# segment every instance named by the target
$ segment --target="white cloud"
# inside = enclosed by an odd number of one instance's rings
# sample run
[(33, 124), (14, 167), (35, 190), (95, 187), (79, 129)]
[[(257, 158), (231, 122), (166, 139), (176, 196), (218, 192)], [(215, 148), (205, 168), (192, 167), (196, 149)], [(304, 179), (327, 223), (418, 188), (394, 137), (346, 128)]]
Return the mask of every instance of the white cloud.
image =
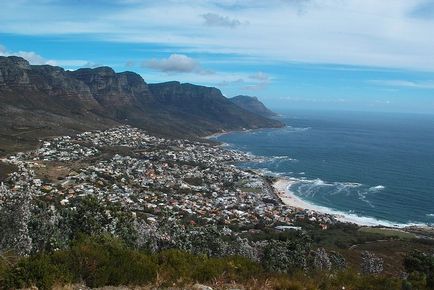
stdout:
[(220, 72), (212, 76), (221, 79), (214, 84), (219, 87), (230, 87), (246, 91), (259, 91), (265, 89), (270, 84), (271, 78), (269, 75), (262, 72), (258, 72), (254, 74), (227, 74)]
[(56, 61), (52, 60), (49, 60), (44, 58), (38, 54), (34, 52), (30, 51), (19, 51), (17, 52), (13, 52), (9, 54), (21, 57), (27, 60), (30, 64), (37, 65), (41, 65), (45, 64), (52, 65), (57, 65)]
[(47, 59), (35, 52), (31, 51), (10, 51), (4, 46), (0, 44), (0, 56), (16, 56), (21, 57), (27, 60), (30, 64), (35, 65), (49, 65), (67, 67), (93, 67), (98, 66), (91, 62), (84, 60), (75, 60), (71, 59), (57, 60)]
[(6, 55), (7, 49), (6, 51), (6, 47), (0, 44), (0, 56), (2, 56)]
[(203, 69), (199, 62), (188, 56), (181, 54), (171, 54), (168, 58), (160, 59), (154, 59), (144, 62), (142, 66), (149, 68), (159, 71), (167, 73), (188, 73), (209, 74), (213, 74), (213, 72), (208, 70)]
[[(205, 52), (238, 54), (268, 61), (319, 63), (424, 70), (434, 71), (434, 38), (429, 37), (434, 29), (434, 19), (416, 15), (412, 13), (428, 1), (420, 0), (309, 0), (274, 0), (264, 1), (244, 0), (191, 0), (143, 1), (131, 0), (117, 1), (123, 5), (112, 9), (103, 5), (73, 5), (58, 1), (55, 6), (44, 0), (22, 0), (20, 1), (4, 1), (0, 14), (0, 32), (33, 35), (65, 35), (87, 34), (98, 40), (146, 43), (182, 47), (186, 52), (199, 50)], [(238, 29), (228, 29), (223, 33), (209, 33), (209, 27), (203, 25), (204, 19), (197, 15), (211, 15), (210, 25), (234, 25)], [(250, 25), (237, 25), (239, 19), (247, 20)]]
[(257, 80), (263, 82), (268, 82), (270, 80), (270, 76), (262, 72), (258, 72), (249, 76), (250, 79)]
[(25, 59), (30, 63), (36, 65), (46, 64), (53, 65), (57, 65), (57, 63), (53, 60), (49, 60), (44, 58), (35, 52), (31, 51), (18, 51), (16, 52), (10, 51), (4, 46), (0, 44), (0, 56), (17, 56), (21, 57)]
[(400, 80), (372, 80), (368, 81), (368, 82), (375, 85), (393, 87), (409, 88), (420, 89), (434, 89), (434, 80), (424, 81), (420, 81)]
[(257, 72), (257, 73), (249, 75), (248, 78), (251, 80), (255, 81), (255, 83), (244, 86), (243, 89), (249, 91), (257, 91), (265, 89), (269, 84), (271, 80), (271, 78), (268, 74), (261, 72)]
[(218, 26), (225, 27), (234, 28), (242, 24), (241, 23), (238, 19), (232, 19), (226, 16), (222, 16), (214, 13), (208, 13), (202, 15), (205, 21), (205, 25), (210, 26)]
[(242, 84), (244, 83), (244, 79), (240, 78), (236, 79), (226, 80), (224, 80), (216, 84), (219, 87), (224, 87), (236, 85)]
[(259, 91), (265, 89), (268, 85), (268, 83), (264, 83), (263, 82), (259, 83), (245, 86), (244, 85), (243, 89), (249, 91)]

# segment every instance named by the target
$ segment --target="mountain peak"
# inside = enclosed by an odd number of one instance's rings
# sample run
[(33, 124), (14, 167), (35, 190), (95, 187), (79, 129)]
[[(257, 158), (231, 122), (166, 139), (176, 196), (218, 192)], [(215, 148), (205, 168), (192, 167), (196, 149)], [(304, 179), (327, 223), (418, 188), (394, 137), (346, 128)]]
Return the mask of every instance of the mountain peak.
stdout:
[(0, 64), (3, 65), (7, 64), (7, 63), (11, 64), (16, 65), (22, 68), (30, 68), (30, 66), (29, 62), (25, 59), (21, 57), (15, 56), (0, 56)]
[(254, 96), (239, 95), (229, 99), (233, 102), (233, 103), (242, 108), (248, 111), (267, 117), (272, 117), (277, 115), (273, 112), (264, 105), (258, 98)]

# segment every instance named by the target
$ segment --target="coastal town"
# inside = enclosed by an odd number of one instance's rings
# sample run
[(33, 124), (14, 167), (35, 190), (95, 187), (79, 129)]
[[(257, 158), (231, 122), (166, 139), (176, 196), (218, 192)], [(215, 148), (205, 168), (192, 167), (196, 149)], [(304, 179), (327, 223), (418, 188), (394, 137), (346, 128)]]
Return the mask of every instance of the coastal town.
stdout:
[[(377, 275), (391, 267), (387, 257), (358, 247), (357, 242), (394, 242), (400, 239), (396, 234), (414, 236), (400, 231), (379, 230), (392, 234), (387, 238), (383, 234), (360, 231), (360, 226), (343, 221), (339, 217), (311, 209), (290, 193), (288, 187), (295, 181), (248, 169), (243, 163), (267, 162), (267, 158), (236, 151), (212, 142), (170, 139), (149, 135), (146, 131), (128, 126), (121, 126), (101, 131), (86, 132), (72, 136), (63, 136), (43, 139), (35, 150), (13, 154), (1, 159), (1, 163), (15, 169), (0, 183), (0, 220), (3, 224), (0, 248), (9, 249), (24, 257), (49, 250), (54, 253), (71, 249), (71, 244), (82, 241), (83, 236), (101, 242), (110, 237), (117, 239), (134, 249), (139, 249), (155, 255), (174, 249), (200, 257), (242, 257), (259, 264), (267, 271), (281, 273), (296, 271), (340, 271), (349, 267), (347, 258), (354, 264), (354, 255), (360, 255), (360, 268), (363, 274)], [(340, 248), (355, 251), (345, 256)], [(326, 249), (323, 245), (331, 242), (335, 245)]]
[[(227, 225), (245, 226), (259, 224), (274, 226), (277, 230), (300, 229), (293, 226), (294, 222), (301, 219), (318, 223), (324, 228), (336, 222), (332, 216), (288, 206), (281, 202), (282, 193), (274, 188), (272, 178), (250, 170), (239, 168), (236, 164), (261, 158), (213, 144), (183, 140), (171, 140), (148, 135), (145, 131), (128, 126), (122, 126), (104, 131), (85, 132), (74, 136), (65, 136), (42, 140), (38, 149), (9, 156), (1, 161), (19, 167), (19, 171), (13, 174), (19, 176), (21, 171), (30, 171), (35, 195), (48, 201), (56, 207), (75, 207), (85, 196), (92, 196), (102, 203), (115, 203), (134, 216), (145, 216), (148, 223), (157, 223), (161, 215), (194, 224)], [(17, 190), (14, 179), (10, 178), (2, 185)]]

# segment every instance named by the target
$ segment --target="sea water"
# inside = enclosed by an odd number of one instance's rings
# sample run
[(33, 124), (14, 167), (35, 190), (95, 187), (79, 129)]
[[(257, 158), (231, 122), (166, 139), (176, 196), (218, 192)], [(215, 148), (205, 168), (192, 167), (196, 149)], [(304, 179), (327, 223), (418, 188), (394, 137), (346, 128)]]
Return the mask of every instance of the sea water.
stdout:
[(267, 157), (266, 161), (245, 163), (242, 166), (263, 170), (273, 174), (294, 178), (298, 181), (289, 188), (293, 193), (307, 202), (330, 209), (330, 211), (355, 217), (361, 222), (368, 221), (386, 225), (421, 224), (434, 225), (434, 115), (401, 114), (391, 113), (327, 112), (290, 111), (282, 113), (280, 118), (287, 126), (279, 129), (265, 129), (246, 132), (236, 132), (220, 136), (218, 140), (228, 144), (232, 148)]

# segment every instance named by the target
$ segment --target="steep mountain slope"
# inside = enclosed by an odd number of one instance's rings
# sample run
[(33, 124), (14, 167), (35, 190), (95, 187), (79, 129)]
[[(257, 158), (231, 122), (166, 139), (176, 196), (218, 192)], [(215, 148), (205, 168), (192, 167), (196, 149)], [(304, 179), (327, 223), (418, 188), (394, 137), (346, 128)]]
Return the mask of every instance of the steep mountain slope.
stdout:
[(271, 117), (276, 116), (276, 113), (275, 113), (269, 109), (256, 97), (247, 96), (243, 95), (239, 95), (229, 99), (232, 102), (238, 106), (244, 109), (253, 113), (261, 115), (265, 117)]
[(121, 121), (131, 119), (142, 119), (146, 107), (151, 99), (151, 95), (147, 85), (140, 75), (130, 72), (115, 73), (113, 69), (109, 67), (100, 67), (93, 69), (86, 68), (70, 72), (66, 72), (68, 76), (84, 83), (89, 89), (95, 101), (104, 108), (105, 114), (114, 119)]
[(214, 133), (223, 130), (237, 130), (245, 128), (275, 127), (282, 126), (280, 122), (268, 119), (240, 108), (224, 97), (218, 89), (176, 82), (148, 85), (139, 74), (131, 72), (116, 73), (109, 66), (92, 69), (81, 69), (74, 71), (66, 71), (62, 68), (48, 65), (31, 65), (25, 60), (19, 57), (0, 57), (0, 150), (5, 150), (11, 147), (15, 149), (36, 142), (38, 138), (49, 135), (68, 134), (79, 131), (109, 127), (125, 123), (146, 129), (155, 134), (167, 135), (177, 137), (191, 137)]
[(0, 57), (0, 151), (24, 149), (34, 145), (41, 136), (67, 134), (85, 130), (109, 127), (118, 124), (111, 119), (104, 117), (104, 110), (93, 97), (88, 86), (82, 82), (68, 77), (62, 68), (50, 66), (32, 66), (24, 59), (17, 57)]
[(224, 130), (238, 130), (246, 128), (277, 127), (281, 126), (281, 123), (247, 111), (237, 106), (223, 96), (219, 89), (214, 88), (189, 84), (182, 84), (178, 82), (166, 82), (168, 83), (152, 84), (148, 85), (155, 99), (153, 104), (158, 108), (156, 111), (164, 110), (171, 113), (173, 120), (179, 119), (187, 122), (183, 127), (187, 127), (204, 134), (208, 134), (214, 132)]

